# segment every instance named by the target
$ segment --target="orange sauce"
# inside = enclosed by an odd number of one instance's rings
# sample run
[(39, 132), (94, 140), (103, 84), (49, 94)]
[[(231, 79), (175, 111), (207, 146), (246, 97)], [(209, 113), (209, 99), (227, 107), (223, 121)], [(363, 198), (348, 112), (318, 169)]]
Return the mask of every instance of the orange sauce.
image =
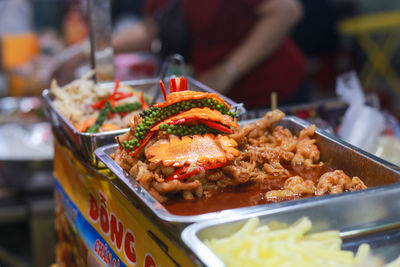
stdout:
[[(180, 194), (173, 196), (169, 196), (169, 200), (163, 205), (171, 214), (187, 216), (219, 211), (229, 209), (252, 206), (269, 203), (265, 197), (266, 192), (273, 190), (282, 189), (284, 184), (285, 179), (267, 179), (269, 180), (260, 184), (243, 184), (235, 187), (222, 189), (209, 198), (204, 198), (196, 199), (191, 201), (183, 200)], [(293, 168), (289, 165), (284, 167), (289, 170), (290, 174), (294, 176), (297, 175), (301, 176), (304, 180), (310, 180), (317, 182), (322, 174), (332, 170), (328, 166), (324, 165), (320, 168), (316, 168), (312, 170), (307, 170), (303, 168)]]

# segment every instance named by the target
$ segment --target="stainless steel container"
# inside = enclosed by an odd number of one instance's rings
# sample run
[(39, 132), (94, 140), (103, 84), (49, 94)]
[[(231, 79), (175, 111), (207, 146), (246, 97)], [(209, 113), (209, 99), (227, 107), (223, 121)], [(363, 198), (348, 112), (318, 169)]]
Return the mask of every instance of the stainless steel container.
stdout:
[(48, 190), (52, 188), (52, 175), (53, 147), (53, 139), (50, 126), (46, 121), (41, 109), (42, 105), (40, 98), (34, 97), (7, 97), (5, 98), (0, 98), (0, 187), (12, 188), (16, 189), (29, 191)]
[[(76, 130), (74, 126), (56, 109), (52, 102), (54, 97), (49, 89), (45, 89), (42, 94), (45, 104), (46, 115), (54, 129), (61, 132), (69, 139), (69, 143), (73, 146), (69, 148), (79, 154), (89, 163), (96, 167), (103, 167), (97, 160), (94, 154), (95, 149), (102, 146), (114, 143), (115, 136), (125, 133), (130, 129), (128, 128), (100, 133), (82, 133)], [(155, 96), (157, 91), (160, 90), (159, 86), (158, 79), (145, 79), (143, 80), (138, 80), (121, 82), (121, 84), (131, 86), (138, 91), (143, 91), (150, 96)], [(215, 93), (215, 91), (192, 78), (188, 78), (188, 86), (189, 90)], [(237, 103), (225, 97), (222, 98), (232, 106), (237, 106)], [(114, 83), (108, 82), (110, 83), (102, 83), (101, 86), (109, 87), (113, 87)], [(162, 99), (158, 99), (158, 101), (162, 101)], [(170, 83), (166, 83), (167, 86)], [(159, 97), (162, 97), (159, 93)]]
[(378, 188), (343, 195), (339, 197), (316, 199), (300, 205), (294, 205), (265, 210), (245, 215), (240, 218), (223, 218), (218, 220), (208, 221), (193, 224), (184, 229), (181, 235), (182, 240), (205, 266), (219, 267), (226, 266), (205, 244), (203, 240), (227, 237), (241, 228), (248, 218), (259, 217), (261, 226), (273, 221), (290, 224), (305, 216), (309, 217), (313, 226), (310, 232), (317, 232), (327, 230), (339, 230), (343, 241), (342, 249), (356, 251), (360, 243), (369, 243), (372, 249), (373, 254), (383, 256), (387, 261), (391, 261), (400, 255), (400, 201), (399, 197), (400, 189), (398, 183)]
[[(317, 144), (321, 152), (321, 159), (333, 168), (340, 168), (349, 175), (354, 176), (358, 176), (371, 187), (362, 191), (344, 193), (336, 195), (328, 195), (320, 197), (315, 197), (272, 204), (267, 204), (249, 207), (226, 210), (221, 211), (190, 216), (181, 216), (172, 214), (166, 210), (164, 206), (153, 198), (140, 184), (120, 167), (110, 156), (118, 148), (116, 144), (103, 147), (96, 149), (95, 154), (109, 169), (112, 174), (115, 178), (112, 181), (128, 199), (143, 205), (150, 211), (160, 220), (175, 226), (181, 231), (187, 224), (202, 221), (211, 221), (220, 218), (224, 218), (231, 217), (240, 218), (245, 215), (267, 210), (283, 210), (290, 207), (294, 209), (303, 205), (311, 205), (318, 200), (322, 203), (341, 202), (351, 199), (364, 199), (366, 195), (372, 197), (378, 193), (398, 185), (390, 185), (400, 181), (400, 171), (395, 169), (394, 166), (378, 158), (352, 146), (318, 129), (316, 133)], [(282, 125), (292, 131), (295, 135), (301, 130), (310, 124), (295, 117), (286, 116), (277, 124)], [(362, 222), (362, 218), (358, 218), (358, 223)]]

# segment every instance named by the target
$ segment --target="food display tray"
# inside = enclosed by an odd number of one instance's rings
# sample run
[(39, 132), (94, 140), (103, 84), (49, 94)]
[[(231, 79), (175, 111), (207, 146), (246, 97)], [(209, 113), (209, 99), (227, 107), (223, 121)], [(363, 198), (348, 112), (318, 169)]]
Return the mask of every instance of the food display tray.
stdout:
[[(109, 169), (114, 178), (112, 182), (130, 200), (143, 206), (160, 220), (176, 226), (178, 230), (182, 230), (188, 224), (201, 221), (209, 221), (224, 217), (234, 217), (239, 218), (244, 215), (260, 211), (280, 209), (281, 210), (291, 207), (295, 208), (304, 205), (313, 205), (314, 202), (323, 203), (355, 203), (354, 207), (363, 205), (361, 200), (368, 199), (372, 202), (377, 198), (381, 197), (381, 193), (393, 187), (400, 187), (400, 171), (393, 165), (344, 142), (329, 134), (317, 129), (315, 136), (321, 153), (322, 160), (331, 168), (338, 168), (342, 170), (350, 176), (359, 176), (370, 188), (362, 191), (350, 192), (334, 195), (329, 195), (318, 197), (314, 197), (271, 204), (267, 204), (226, 210), (221, 211), (188, 216), (175, 215), (170, 213), (161, 203), (156, 200), (133, 178), (118, 165), (110, 156), (117, 149), (117, 144), (105, 146), (96, 149), (95, 154)], [(281, 125), (289, 129), (293, 134), (297, 134), (304, 128), (311, 124), (296, 117), (287, 116), (275, 125)], [(372, 209), (367, 208), (368, 212)]]
[(396, 185), (387, 186), (354, 194), (344, 194), (340, 197), (320, 199), (297, 206), (296, 205), (261, 211), (245, 215), (240, 218), (222, 218), (217, 220), (195, 223), (185, 228), (181, 234), (182, 241), (187, 245), (204, 266), (221, 267), (226, 265), (205, 245), (204, 241), (213, 238), (223, 238), (231, 235), (239, 230), (247, 220), (253, 217), (258, 217), (262, 226), (273, 222), (278, 222), (290, 225), (302, 217), (307, 216), (312, 222), (310, 233), (328, 230), (339, 230), (343, 242), (341, 248), (355, 252), (362, 243), (370, 244), (372, 254), (383, 257), (387, 262), (392, 261), (400, 255), (400, 211), (399, 207), (400, 201), (398, 197), (400, 193), (400, 187)]
[[(76, 130), (74, 126), (57, 110), (53, 104), (54, 96), (49, 88), (42, 92), (42, 96), (44, 100), (44, 107), (45, 113), (52, 126), (58, 131), (61, 131), (69, 140), (73, 147), (69, 148), (76, 153), (79, 153), (87, 162), (98, 168), (103, 168), (102, 164), (98, 161), (94, 155), (95, 148), (114, 143), (115, 136), (122, 134), (130, 130), (128, 128), (100, 133), (82, 133)], [(163, 97), (162, 95), (157, 93), (159, 89), (159, 79), (144, 79), (142, 80), (125, 81), (120, 84), (131, 86), (137, 91), (144, 91), (149, 96), (158, 96), (157, 98)], [(188, 80), (188, 86), (189, 90), (215, 93), (214, 90), (194, 79), (189, 77)], [(230, 99), (222, 96), (226, 102), (232, 106), (240, 106)], [(114, 83), (110, 82), (109, 82), (99, 84), (105, 87), (113, 87)], [(241, 113), (245, 111), (241, 106)], [(155, 101), (162, 101), (162, 99), (157, 99)], [(164, 83), (168, 86), (169, 82)]]

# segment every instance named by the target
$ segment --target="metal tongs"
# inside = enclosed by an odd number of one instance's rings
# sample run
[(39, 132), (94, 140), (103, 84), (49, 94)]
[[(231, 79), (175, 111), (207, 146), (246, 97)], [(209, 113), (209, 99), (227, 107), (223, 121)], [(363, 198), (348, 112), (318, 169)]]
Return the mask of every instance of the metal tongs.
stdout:
[[(162, 65), (160, 72), (159, 79), (163, 81), (164, 81), (166, 76), (167, 76), (168, 71), (175, 65), (177, 65), (180, 69), (180, 73), (182, 76), (186, 76), (185, 66), (184, 57), (181, 55), (177, 54), (173, 54), (169, 56), (168, 56)], [(155, 92), (151, 100), (150, 106), (154, 105), (156, 101), (160, 96), (161, 92), (161, 90), (155, 90)], [(169, 89), (169, 83), (166, 83), (168, 87), (168, 91)]]
[[(175, 71), (173, 76), (178, 74), (186, 77), (186, 72), (184, 58), (182, 55), (177, 54), (173, 54), (168, 56), (162, 65), (159, 77), (163, 82), (168, 75), (168, 73), (171, 69), (176, 70), (172, 67), (177, 66), (179, 70), (180, 68), (180, 72)], [(223, 98), (231, 105), (231, 108), (236, 112), (237, 116), (246, 112), (243, 103), (232, 103), (232, 101), (224, 96), (220, 96)], [(155, 104), (156, 100), (160, 97), (161, 91), (156, 89), (151, 101), (151, 105)], [(216, 91), (202, 83), (202, 87), (207, 89), (208, 92), (213, 93), (217, 93)], [(169, 83), (165, 83), (167, 86), (169, 91)], [(195, 83), (200, 83), (197, 81), (192, 81)]]

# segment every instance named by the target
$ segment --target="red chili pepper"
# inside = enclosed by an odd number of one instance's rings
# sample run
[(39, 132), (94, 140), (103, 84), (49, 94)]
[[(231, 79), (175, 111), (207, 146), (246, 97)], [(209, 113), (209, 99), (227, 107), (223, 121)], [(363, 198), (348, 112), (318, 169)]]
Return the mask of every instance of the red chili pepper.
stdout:
[(130, 93), (123, 93), (117, 92), (112, 98), (117, 101), (125, 98), (133, 96), (133, 93), (129, 92)]
[(115, 114), (114, 113), (110, 111), (108, 114), (108, 117), (113, 118), (115, 117)]
[(174, 92), (186, 91), (187, 89), (187, 79), (182, 77), (176, 77), (178, 78), (174, 78), (170, 79), (170, 91), (171, 93)]
[(104, 108), (104, 106), (108, 99), (106, 99), (108, 98), (104, 99), (92, 104), (91, 107), (94, 109), (100, 109)]
[(149, 106), (145, 100), (144, 96), (144, 92), (142, 91), (141, 90), (140, 96), (140, 100), (142, 109), (144, 110), (149, 108)]
[(115, 80), (115, 84), (113, 92), (113, 94), (115, 94), (119, 88), (120, 82), (119, 80)]
[(177, 84), (177, 89), (175, 89), (179, 92), (180, 91), (186, 91), (187, 89), (187, 79), (182, 77), (178, 77), (180, 78), (175, 78), (176, 86)]
[(216, 122), (203, 119), (193, 118), (179, 118), (181, 119), (172, 120), (169, 122), (167, 123), (171, 125), (184, 124), (189, 124), (194, 122), (198, 122), (206, 125), (214, 129), (227, 133), (232, 133), (231, 129), (223, 125)]
[(150, 130), (151, 130), (158, 125), (161, 124), (172, 117), (173, 117), (185, 111), (179, 111), (179, 112), (168, 117), (162, 120), (157, 121), (157, 122), (152, 125), (151, 126)]
[(171, 80), (170, 78), (170, 91), (171, 93), (176, 92), (177, 92), (177, 87), (176, 78), (172, 78)]
[(231, 129), (221, 124), (216, 122), (203, 119), (191, 118), (179, 118), (181, 119), (172, 120), (167, 123), (171, 125), (184, 124), (189, 125), (187, 124), (192, 124), (195, 122), (201, 123), (209, 127), (225, 133), (232, 133)]
[(166, 178), (165, 181), (166, 182), (170, 181), (174, 179), (178, 180), (182, 180), (186, 178), (196, 174), (200, 172), (205, 170), (204, 167), (199, 167), (189, 172), (184, 174), (177, 177), (169, 176), (171, 177)]
[(164, 180), (167, 182), (171, 180), (175, 178), (174, 177), (182, 173), (188, 169), (189, 167), (190, 166), (185, 166), (181, 168), (180, 168), (173, 173), (173, 174)]
[(211, 165), (208, 165), (203, 167), (199, 167), (189, 172), (179, 176), (175, 177), (174, 177), (176, 174), (176, 172), (181, 173), (186, 170), (189, 166), (178, 169), (174, 174), (165, 179), (165, 183), (174, 179), (179, 180), (181, 180), (196, 174), (202, 171), (219, 168), (223, 167), (229, 164), (231, 162), (226, 162), (224, 163), (219, 163)]
[(100, 109), (104, 108), (104, 106), (107, 101), (118, 100), (119, 100), (124, 98), (128, 96), (126, 96), (122, 98), (118, 99), (114, 99), (115, 95), (118, 94), (117, 90), (118, 90), (120, 82), (121, 81), (117, 80), (115, 82), (114, 90), (113, 88), (113, 93), (105, 99), (103, 99), (97, 102), (92, 104), (91, 107), (94, 109)]
[(164, 99), (166, 102), (167, 99), (166, 90), (164, 85), (162, 81), (162, 80), (159, 81), (161, 89), (161, 90), (163, 94)]
[(222, 132), (228, 133), (232, 133), (232, 130), (225, 126), (219, 123), (212, 121), (201, 119), (200, 118), (199, 122), (207, 126)]
[(151, 138), (153, 136), (154, 132), (149, 132), (143, 140), (138, 148), (135, 149), (130, 155), (133, 157), (135, 157), (140, 151), (147, 143)]
[(196, 118), (181, 118), (179, 119), (173, 120), (167, 123), (171, 125), (182, 124), (188, 124), (199, 120)]
[(114, 108), (116, 105), (116, 100), (114, 99), (110, 99), (107, 101), (109, 101), (112, 108)]

